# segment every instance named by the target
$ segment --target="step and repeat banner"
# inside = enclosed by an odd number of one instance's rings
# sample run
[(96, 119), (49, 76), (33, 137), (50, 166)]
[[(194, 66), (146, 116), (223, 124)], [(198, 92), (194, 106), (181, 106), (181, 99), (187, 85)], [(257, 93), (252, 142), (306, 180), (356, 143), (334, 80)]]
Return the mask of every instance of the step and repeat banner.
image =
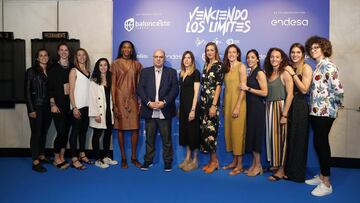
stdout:
[(119, 43), (123, 40), (131, 40), (136, 46), (139, 61), (145, 66), (152, 66), (152, 54), (155, 48), (161, 48), (166, 51), (168, 64), (179, 69), (182, 53), (186, 50), (192, 50), (196, 57), (199, 69), (204, 64), (204, 46), (211, 41), (218, 43), (220, 53), (223, 53), (228, 44), (237, 44), (243, 52), (242, 60), (247, 51), (253, 48), (257, 49), (263, 58), (270, 47), (280, 47), (287, 53), (291, 44), (295, 42), (304, 43), (309, 36), (316, 35), (328, 37), (329, 33), (329, 0), (320, 0), (316, 1), (306, 0), (259, 0), (255, 1), (249, 0), (188, 0), (178, 1), (156, 0), (116, 0), (114, 3), (113, 57), (116, 57)]
[[(179, 1), (157, 0), (115, 0), (114, 4), (113, 17), (113, 58), (115, 59), (118, 53), (118, 47), (121, 41), (126, 40), (132, 41), (136, 48), (138, 60), (142, 63), (144, 67), (152, 66), (152, 55), (154, 50), (158, 48), (164, 49), (166, 53), (166, 65), (173, 67), (179, 71), (182, 54), (185, 50), (191, 50), (195, 55), (197, 68), (201, 70), (204, 64), (204, 51), (206, 43), (212, 41), (217, 44), (222, 58), (226, 47), (230, 44), (237, 44), (242, 52), (242, 61), (245, 61), (245, 53), (251, 49), (258, 49), (262, 61), (265, 57), (268, 49), (272, 47), (278, 47), (288, 53), (290, 45), (295, 42), (305, 43), (306, 39), (313, 35), (329, 37), (329, 0), (319, 0), (315, 1), (309, 0), (256, 0), (185, 0)], [(218, 145), (220, 153), (224, 149), (223, 136), (220, 132)], [(174, 138), (174, 145), (176, 145), (178, 128), (174, 120), (173, 134)]]

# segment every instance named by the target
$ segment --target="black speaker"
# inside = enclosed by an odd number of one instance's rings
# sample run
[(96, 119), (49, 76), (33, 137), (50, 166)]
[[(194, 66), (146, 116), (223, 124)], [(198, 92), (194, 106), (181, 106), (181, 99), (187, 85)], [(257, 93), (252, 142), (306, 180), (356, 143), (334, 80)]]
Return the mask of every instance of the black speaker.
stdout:
[(10, 40), (6, 40), (2, 39), (0, 42), (0, 87), (1, 91), (0, 96), (0, 107), (4, 108), (10, 107), (14, 107), (15, 102), (25, 102), (24, 91), (24, 81), (26, 65), (25, 56), (25, 40), (20, 39)]
[(74, 54), (77, 49), (80, 48), (80, 40), (76, 39), (62, 40), (50, 40), (36, 39), (32, 39), (31, 42), (31, 55), (32, 63), (34, 62), (36, 53), (39, 49), (46, 49), (50, 55), (50, 59), (52, 63), (56, 62), (58, 60), (57, 55), (57, 48), (58, 44), (62, 42), (66, 42), (68, 44), (70, 51), (69, 57), (69, 61), (73, 62), (74, 60)]

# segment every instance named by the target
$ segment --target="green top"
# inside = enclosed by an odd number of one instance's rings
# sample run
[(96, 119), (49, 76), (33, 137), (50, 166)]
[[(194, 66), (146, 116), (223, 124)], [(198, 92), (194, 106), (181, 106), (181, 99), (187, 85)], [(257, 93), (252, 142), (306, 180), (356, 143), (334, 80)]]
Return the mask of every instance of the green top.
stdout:
[(286, 96), (285, 86), (284, 85), (281, 81), (280, 77), (277, 77), (275, 80), (271, 81), (268, 80), (268, 96), (266, 97), (266, 101), (274, 101), (285, 100)]

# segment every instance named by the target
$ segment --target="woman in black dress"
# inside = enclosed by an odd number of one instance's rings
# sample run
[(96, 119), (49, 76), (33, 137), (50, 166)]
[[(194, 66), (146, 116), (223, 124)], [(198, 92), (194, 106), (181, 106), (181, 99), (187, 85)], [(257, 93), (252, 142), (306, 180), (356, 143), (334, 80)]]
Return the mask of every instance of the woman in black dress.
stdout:
[(45, 172), (48, 170), (40, 163), (51, 163), (45, 156), (45, 150), (46, 138), (49, 127), (51, 122), (50, 107), (50, 103), (49, 98), (47, 92), (47, 73), (49, 58), (48, 52), (44, 49), (39, 49), (36, 54), (36, 59), (33, 67), (27, 69), (25, 79), (26, 77), (26, 82), (25, 86), (27, 110), (30, 124), (31, 131), (30, 146), (32, 157), (32, 169), (37, 172)]
[(246, 59), (247, 66), (251, 69), (251, 71), (247, 79), (247, 84), (242, 84), (240, 89), (247, 91), (246, 98), (247, 106), (247, 110), (246, 139), (245, 145), (246, 151), (253, 154), (253, 162), (250, 168), (246, 172), (247, 176), (256, 176), (263, 173), (260, 157), (261, 150), (262, 146), (262, 142), (265, 131), (265, 108), (264, 97), (266, 97), (268, 93), (266, 74), (262, 70), (260, 66), (259, 54), (258, 54), (257, 50), (253, 49), (247, 52)]
[(224, 78), (224, 69), (223, 65), (220, 60), (218, 49), (215, 43), (209, 42), (205, 48), (205, 56), (206, 62), (204, 66), (203, 71), (201, 83), (202, 84), (201, 93), (201, 110), (200, 114), (201, 142), (201, 151), (206, 153), (210, 153), (210, 162), (202, 168), (207, 173), (212, 173), (214, 170), (219, 169), (219, 164), (216, 153), (217, 139), (219, 123), (219, 111), (220, 97), (221, 89)]
[[(181, 146), (186, 146), (186, 155), (185, 160), (178, 166), (185, 171), (190, 171), (196, 169), (198, 166), (198, 151), (200, 143), (199, 124), (199, 113), (198, 98), (200, 83), (200, 72), (196, 69), (195, 64), (195, 59), (193, 53), (190, 51), (185, 51), (182, 57), (181, 69), (180, 76), (180, 100), (179, 117), (180, 115), (179, 124), (179, 142)], [(193, 151), (193, 157), (191, 160), (191, 154)]]
[(308, 136), (309, 108), (306, 99), (306, 95), (310, 87), (312, 76), (312, 70), (310, 66), (304, 63), (305, 57), (305, 50), (304, 46), (298, 43), (294, 43), (290, 48), (289, 54), (292, 68), (288, 66), (286, 69), (292, 77), (294, 82), (294, 98), (288, 114), (288, 126), (287, 149), (287, 156), (285, 164), (285, 178), (298, 182), (304, 182), (305, 180), (308, 145)]

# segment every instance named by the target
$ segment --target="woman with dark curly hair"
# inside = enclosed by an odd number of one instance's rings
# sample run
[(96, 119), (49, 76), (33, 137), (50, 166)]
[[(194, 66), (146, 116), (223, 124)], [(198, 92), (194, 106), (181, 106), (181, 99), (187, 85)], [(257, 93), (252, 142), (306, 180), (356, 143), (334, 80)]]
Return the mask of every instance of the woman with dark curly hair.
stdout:
[[(110, 159), (110, 143), (113, 125), (112, 101), (111, 96), (111, 79), (110, 64), (106, 58), (101, 58), (96, 62), (91, 78), (89, 93), (89, 126), (93, 128), (93, 132), (92, 145), (94, 153), (96, 160), (95, 165), (101, 168), (106, 168), (110, 165), (116, 165), (117, 161)], [(103, 155), (100, 154), (99, 144), (100, 138), (102, 135), (104, 131), (103, 144)]]
[(338, 110), (342, 106), (344, 90), (339, 79), (339, 72), (337, 67), (329, 58), (332, 54), (332, 46), (329, 40), (325, 38), (317, 36), (312, 36), (306, 42), (306, 51), (309, 56), (316, 61), (317, 65), (314, 71), (313, 76), (310, 93), (310, 110), (311, 122), (314, 134), (314, 145), (320, 164), (320, 174), (311, 179), (305, 181), (306, 184), (318, 186), (310, 193), (315, 196), (324, 196), (332, 193), (333, 190), (330, 181), (330, 160), (331, 154), (329, 142), (329, 134), (333, 123), (337, 116)]
[(287, 133), (287, 123), (288, 113), (293, 97), (293, 81), (289, 73), (285, 69), (289, 64), (287, 55), (280, 48), (270, 48), (265, 59), (264, 66), (268, 82), (268, 94), (266, 98), (266, 138), (267, 158), (270, 163), (271, 167), (274, 171), (274, 174), (269, 177), (269, 180), (278, 181), (284, 177), (284, 167), (286, 155)]

